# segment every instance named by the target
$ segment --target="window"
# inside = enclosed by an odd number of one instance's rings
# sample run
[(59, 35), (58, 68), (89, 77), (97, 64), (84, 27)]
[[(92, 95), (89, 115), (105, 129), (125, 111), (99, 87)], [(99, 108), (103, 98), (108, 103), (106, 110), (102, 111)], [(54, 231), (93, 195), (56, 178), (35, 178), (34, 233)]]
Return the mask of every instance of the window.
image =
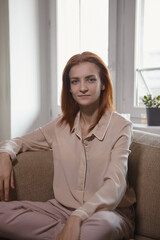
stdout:
[(108, 64), (108, 0), (99, 0), (101, 1), (93, 0), (57, 0), (57, 61), (58, 95), (58, 105), (60, 105), (60, 100), (62, 80), (62, 72), (67, 61), (71, 56), (80, 52), (87, 51), (91, 51), (97, 54)]
[(142, 100), (141, 100), (144, 95), (149, 94), (156, 96), (160, 94), (160, 33), (159, 28), (160, 16), (159, 12), (160, 8), (160, 0), (137, 0), (136, 13), (137, 13), (136, 24), (136, 87), (135, 102), (136, 106), (143, 106)]
[(159, 26), (160, 16), (158, 12), (160, 8), (160, 0), (125, 0), (123, 1), (117, 1), (117, 35), (116, 76), (116, 110), (121, 113), (131, 113), (131, 120), (136, 123), (141, 122), (141, 118), (145, 113), (145, 108), (142, 104), (141, 99), (144, 94), (148, 94), (150, 90), (155, 95), (160, 93), (160, 73), (159, 69), (160, 61), (160, 48), (159, 41), (160, 43)]

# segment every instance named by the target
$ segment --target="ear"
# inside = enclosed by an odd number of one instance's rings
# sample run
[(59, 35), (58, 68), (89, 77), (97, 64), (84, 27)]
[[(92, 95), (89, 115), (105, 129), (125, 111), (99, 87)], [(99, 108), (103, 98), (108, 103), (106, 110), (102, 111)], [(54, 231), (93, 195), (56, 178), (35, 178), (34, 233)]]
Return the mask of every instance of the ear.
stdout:
[(105, 90), (105, 85), (103, 83), (101, 86), (101, 90)]

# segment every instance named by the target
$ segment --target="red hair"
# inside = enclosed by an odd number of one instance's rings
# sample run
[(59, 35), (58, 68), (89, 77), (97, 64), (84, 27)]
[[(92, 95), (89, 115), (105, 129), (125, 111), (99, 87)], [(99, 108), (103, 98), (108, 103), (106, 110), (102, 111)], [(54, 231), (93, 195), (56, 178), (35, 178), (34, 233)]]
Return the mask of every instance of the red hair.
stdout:
[(74, 100), (70, 91), (70, 82), (69, 75), (70, 69), (74, 66), (84, 62), (88, 62), (93, 63), (98, 66), (99, 70), (100, 78), (102, 83), (105, 87), (105, 89), (101, 91), (99, 107), (98, 113), (96, 121), (92, 127), (89, 129), (91, 130), (93, 129), (107, 109), (112, 110), (114, 110), (113, 97), (113, 90), (112, 83), (108, 69), (103, 61), (100, 57), (95, 54), (91, 52), (83, 52), (83, 53), (72, 56), (67, 63), (64, 69), (63, 74), (63, 82), (61, 100), (61, 107), (63, 116), (60, 122), (60, 124), (65, 123), (69, 124), (70, 128), (70, 130), (72, 130), (74, 123), (75, 118), (79, 110), (79, 106)]

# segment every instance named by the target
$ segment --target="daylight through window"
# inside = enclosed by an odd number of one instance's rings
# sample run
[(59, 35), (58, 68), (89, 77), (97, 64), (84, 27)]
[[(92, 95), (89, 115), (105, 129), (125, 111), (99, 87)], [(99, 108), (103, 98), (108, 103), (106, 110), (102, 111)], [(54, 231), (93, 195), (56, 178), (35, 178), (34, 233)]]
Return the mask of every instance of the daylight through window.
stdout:
[(93, 0), (57, 0), (57, 50), (58, 84), (58, 105), (60, 105), (60, 100), (62, 81), (62, 72), (67, 60), (74, 54), (85, 51), (91, 51), (97, 54), (108, 64), (108, 0), (99, 0), (101, 1)]
[(159, 29), (160, 17), (160, 0), (137, 0), (137, 12), (136, 33), (136, 88), (136, 92), (135, 96), (136, 102), (135, 101), (136, 106), (143, 106), (142, 101), (142, 97), (147, 94), (151, 94), (154, 96), (160, 95), (160, 33)]

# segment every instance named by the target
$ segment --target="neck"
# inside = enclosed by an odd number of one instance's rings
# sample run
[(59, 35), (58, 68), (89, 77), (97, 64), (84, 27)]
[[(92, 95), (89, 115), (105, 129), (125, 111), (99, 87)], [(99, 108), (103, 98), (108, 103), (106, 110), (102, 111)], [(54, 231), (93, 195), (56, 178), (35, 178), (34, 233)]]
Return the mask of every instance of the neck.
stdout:
[(98, 108), (94, 109), (95, 110), (91, 109), (93, 110), (89, 109), (80, 109), (81, 117), (81, 123), (84, 127), (84, 125), (89, 127), (93, 125), (95, 123), (97, 116), (98, 112)]

